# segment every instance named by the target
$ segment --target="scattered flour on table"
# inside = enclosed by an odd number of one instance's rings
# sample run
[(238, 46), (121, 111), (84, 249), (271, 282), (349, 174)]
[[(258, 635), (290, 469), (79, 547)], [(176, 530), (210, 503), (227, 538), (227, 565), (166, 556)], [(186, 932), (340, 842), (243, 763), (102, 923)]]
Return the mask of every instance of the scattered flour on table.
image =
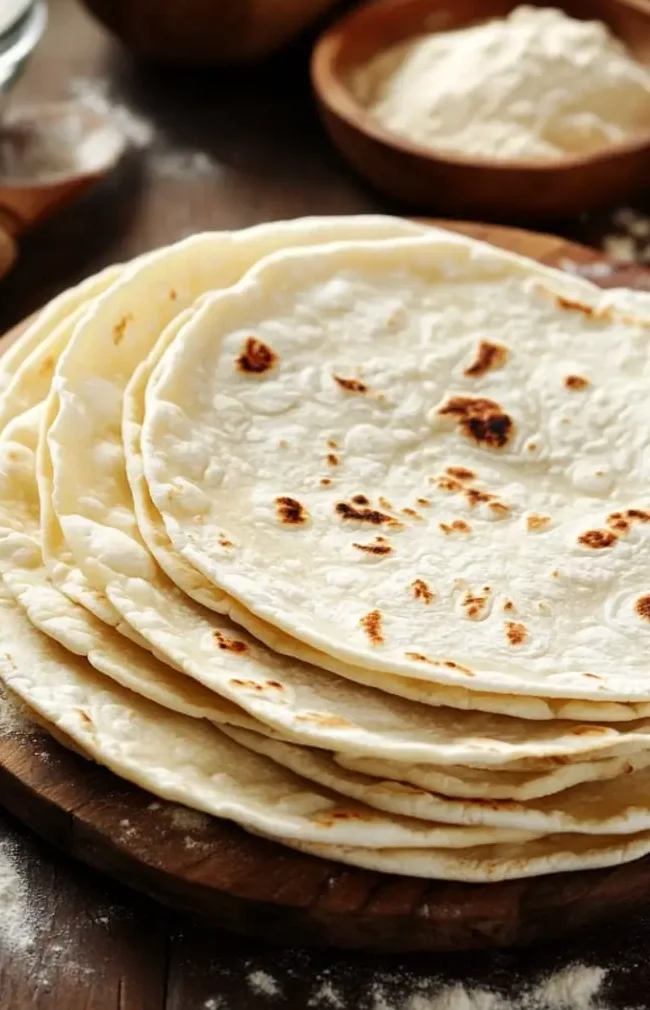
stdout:
[(343, 997), (334, 987), (329, 981), (325, 981), (319, 987), (310, 997), (307, 1004), (308, 1007), (323, 1007), (332, 1008), (332, 1010), (345, 1010), (346, 1005)]
[(16, 953), (24, 954), (32, 948), (37, 934), (38, 909), (31, 905), (25, 881), (21, 875), (18, 855), (13, 845), (7, 841), (1, 841), (0, 846), (0, 948)]
[(156, 174), (162, 177), (179, 181), (201, 180), (213, 178), (221, 172), (221, 166), (204, 151), (192, 148), (178, 147), (148, 119), (125, 104), (116, 100), (111, 94), (111, 85), (107, 79), (79, 77), (72, 80), (69, 90), (72, 96), (97, 114), (107, 117), (135, 149), (149, 150), (151, 166)]
[(11, 697), (0, 690), (0, 733), (4, 734), (29, 733), (34, 729), (35, 725), (29, 718), (22, 706)]
[(273, 998), (281, 995), (281, 989), (279, 984), (274, 977), (262, 970), (254, 970), (247, 975), (247, 982), (250, 989), (255, 993)]
[(629, 207), (624, 207), (617, 211), (612, 218), (613, 232), (603, 238), (603, 250), (614, 262), (620, 265), (633, 264), (650, 265), (650, 216), (634, 209)]
[(200, 831), (205, 830), (209, 827), (210, 819), (206, 814), (187, 808), (180, 806), (176, 806), (170, 812), (172, 827), (181, 831)]

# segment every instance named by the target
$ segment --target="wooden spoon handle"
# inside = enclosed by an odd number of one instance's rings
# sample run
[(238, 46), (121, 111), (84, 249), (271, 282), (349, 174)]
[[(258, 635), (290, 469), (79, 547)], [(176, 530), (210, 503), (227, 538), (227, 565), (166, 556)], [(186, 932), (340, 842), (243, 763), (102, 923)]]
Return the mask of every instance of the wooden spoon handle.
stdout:
[(0, 279), (8, 272), (12, 265), (16, 256), (16, 247), (13, 239), (10, 233), (3, 228), (0, 223)]

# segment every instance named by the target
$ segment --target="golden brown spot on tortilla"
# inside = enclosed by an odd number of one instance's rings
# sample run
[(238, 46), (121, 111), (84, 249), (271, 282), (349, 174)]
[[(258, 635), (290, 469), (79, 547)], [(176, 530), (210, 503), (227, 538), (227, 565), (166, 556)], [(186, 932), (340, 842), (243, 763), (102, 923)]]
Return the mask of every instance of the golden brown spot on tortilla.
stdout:
[(43, 361), (39, 369), (39, 374), (46, 374), (54, 368), (55, 364), (55, 360), (53, 356), (47, 356)]
[(514, 421), (494, 400), (480, 397), (454, 396), (438, 409), (439, 416), (450, 416), (456, 418), (463, 434), (477, 442), (495, 449), (504, 447), (511, 439), (514, 433)]
[(623, 767), (623, 769), (625, 774), (630, 774), (634, 772), (634, 767), (630, 762), (626, 762)]
[(556, 300), (558, 307), (571, 311), (578, 311), (588, 317), (597, 317), (596, 310), (591, 306), (586, 305), (578, 301), (557, 295)]
[(92, 726), (93, 725), (93, 721), (89, 715), (85, 710), (81, 709), (76, 709), (83, 723), (87, 725)]
[(133, 320), (133, 315), (129, 313), (121, 319), (113, 328), (113, 342), (115, 346), (118, 346), (122, 341), (125, 335), (125, 332), (129, 322)]
[(334, 449), (338, 448), (338, 444), (336, 440), (332, 439), (329, 439), (327, 443), (328, 447)]
[(535, 442), (529, 442), (527, 446), (527, 451), (532, 452), (536, 451), (537, 447), (537, 443)]
[(339, 457), (333, 453), (329, 453), (326, 458), (328, 465), (333, 466), (337, 466), (339, 463)]
[(277, 362), (278, 358), (274, 351), (270, 347), (260, 340), (252, 336), (247, 338), (242, 352), (236, 360), (236, 364), (240, 371), (247, 373), (261, 374), (273, 368)]
[(511, 613), (515, 611), (515, 606), (513, 600), (505, 600), (503, 606), (503, 611), (507, 613)]
[(497, 501), (493, 501), (488, 504), (488, 508), (496, 515), (505, 516), (510, 514), (511, 510), (509, 506), (504, 503)]
[(451, 466), (446, 468), (446, 473), (455, 478), (461, 481), (471, 480), (475, 478), (475, 473), (467, 468), (462, 466)]
[(318, 725), (339, 728), (347, 728), (354, 725), (342, 717), (315, 712), (308, 712), (296, 715), (296, 721), (311, 723)]
[(382, 626), (383, 620), (381, 612), (376, 609), (363, 616), (359, 622), (373, 645), (383, 644), (384, 640)]
[(479, 343), (475, 359), (472, 364), (465, 368), (464, 373), (466, 377), (480, 377), (489, 371), (503, 366), (507, 361), (509, 352), (507, 348), (501, 345), (492, 343), (488, 341), (482, 340)]
[(331, 485), (332, 481), (330, 478), (324, 477), (326, 478), (321, 478), (320, 483), (323, 486), (327, 486)]
[(486, 595), (477, 595), (468, 590), (460, 603), (465, 611), (466, 616), (471, 620), (477, 620), (481, 618), (488, 604), (488, 599), (489, 589), (488, 587)]
[(352, 497), (352, 502), (359, 505), (369, 505), (369, 499), (365, 495), (361, 494), (357, 494)]
[(600, 681), (603, 679), (601, 676), (593, 674), (594, 673), (584, 672), (582, 675), (583, 677), (593, 679)]
[(429, 499), (420, 497), (416, 499), (416, 503), (424, 507), (428, 507), (431, 503)]
[(215, 631), (213, 636), (219, 648), (219, 649), (236, 653), (242, 653), (248, 650), (246, 643), (236, 639), (232, 639), (217, 630)]
[(471, 533), (471, 527), (466, 521), (459, 519), (451, 521), (451, 524), (443, 523), (439, 523), (439, 528), (447, 535), (454, 533), (460, 533), (467, 534)]
[(429, 605), (435, 597), (434, 593), (423, 579), (417, 579), (413, 581), (412, 586), (414, 598), (423, 602), (424, 604)]
[(472, 670), (453, 661), (448, 660), (440, 662), (432, 659), (421, 653), (409, 651), (404, 653), (405, 657), (414, 661), (427, 663), (436, 666), (443, 666), (447, 668), (455, 670), (467, 676), (473, 677), (476, 675)]
[(334, 373), (333, 377), (339, 387), (350, 392), (357, 393), (365, 393), (367, 390), (367, 386), (359, 380), (355, 379), (345, 378), (335, 374)]
[(392, 511), (393, 507), (391, 503), (384, 497), (379, 496), (378, 500), (379, 504), (382, 508)]
[(170, 289), (169, 292), (169, 300), (174, 301), (178, 298), (177, 293), (175, 289)]
[(364, 821), (373, 820), (375, 815), (371, 812), (366, 813), (361, 811), (343, 810), (333, 810), (328, 813), (322, 812), (312, 816), (313, 821), (325, 827), (344, 821)]
[(601, 735), (606, 734), (610, 731), (605, 727), (593, 725), (581, 725), (573, 728), (570, 732), (574, 735), (582, 736), (585, 735)]
[(392, 547), (383, 540), (383, 538), (376, 538), (375, 541), (369, 544), (365, 544), (353, 543), (352, 546), (365, 553), (380, 556), (384, 556), (392, 553)]
[(440, 490), (450, 493), (456, 493), (462, 490), (462, 485), (458, 480), (443, 476), (436, 478), (431, 478), (432, 483), (435, 483)]
[(344, 520), (356, 520), (369, 523), (373, 525), (385, 525), (394, 528), (399, 528), (402, 524), (392, 516), (375, 509), (368, 507), (356, 507), (350, 503), (342, 502), (338, 502), (335, 506), (335, 511)]
[(278, 515), (282, 523), (289, 525), (301, 525), (307, 522), (309, 516), (305, 507), (297, 500), (293, 498), (285, 496), (275, 498)]
[(525, 643), (528, 637), (526, 626), (519, 622), (509, 621), (506, 624), (506, 636), (510, 644), (514, 646), (521, 645)]
[(636, 522), (643, 524), (650, 522), (650, 512), (638, 509), (629, 509), (622, 512), (613, 512), (608, 516), (606, 521), (608, 526), (620, 533), (628, 533), (632, 524)]
[(415, 510), (409, 507), (406, 507), (402, 509), (403, 514), (415, 519), (422, 519), (423, 517)]
[(235, 686), (242, 687), (259, 693), (264, 691), (264, 685), (253, 680), (231, 678), (230, 683)]
[(635, 604), (635, 610), (638, 616), (645, 620), (650, 621), (650, 594), (645, 594), (638, 598)]
[(226, 538), (220, 538), (219, 541), (219, 545), (225, 548), (228, 548), (233, 546), (232, 542)]
[(278, 444), (279, 448), (284, 449), (285, 449), (289, 447), (289, 443), (285, 439), (281, 439)]
[(581, 534), (578, 538), (579, 543), (594, 550), (607, 548), (613, 546), (617, 541), (617, 535), (613, 532), (609, 530), (604, 530), (594, 529)]
[(532, 513), (526, 517), (526, 524), (528, 532), (534, 532), (546, 528), (551, 521), (551, 517), (547, 515), (537, 514)]
[(583, 377), (572, 374), (565, 377), (564, 382), (565, 387), (574, 391), (581, 391), (588, 387), (590, 384), (589, 380)]

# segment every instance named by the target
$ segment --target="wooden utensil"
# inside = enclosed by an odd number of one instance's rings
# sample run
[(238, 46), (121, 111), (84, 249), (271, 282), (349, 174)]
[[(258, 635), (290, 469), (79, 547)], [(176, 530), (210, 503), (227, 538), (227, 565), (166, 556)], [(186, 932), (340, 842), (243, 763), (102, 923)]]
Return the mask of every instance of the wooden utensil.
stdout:
[[(0, 129), (0, 278), (9, 270), (16, 256), (16, 239), (54, 212), (78, 198), (113, 168), (124, 151), (125, 139), (117, 129), (100, 115), (78, 104), (64, 103), (33, 108), (3, 123)], [(65, 123), (72, 125), (67, 136), (57, 134)]]
[[(427, 32), (455, 29), (508, 14), (517, 4), (517, 0), (375, 0), (343, 18), (321, 37), (312, 56), (311, 76), (323, 120), (334, 143), (355, 168), (378, 189), (404, 204), (451, 215), (486, 219), (524, 217), (542, 218), (567, 217), (627, 201), (633, 194), (650, 183), (650, 128), (622, 143), (611, 144), (590, 154), (567, 156), (549, 161), (502, 161), (438, 152), (388, 132), (356, 99), (348, 85), (351, 72), (381, 50), (410, 37)], [(650, 0), (564, 0), (556, 4), (573, 17), (604, 20), (639, 60), (650, 64)], [(545, 0), (534, 0), (535, 6), (549, 6)]]
[[(163, 802), (66, 749), (48, 735), (31, 736), (0, 721), (0, 796), (3, 805), (26, 825), (70, 855), (167, 904), (207, 915), (221, 927), (288, 945), (334, 946), (379, 951), (433, 951), (519, 945), (582, 930), (619, 916), (627, 918), (650, 903), (650, 857), (608, 869), (572, 872), (484, 885), (428, 880), (371, 872), (306, 855), (251, 835), (228, 821), (198, 816), (183, 819), (175, 805)], [(456, 222), (432, 222), (552, 265), (585, 271), (604, 260), (602, 254), (559, 238), (515, 229)], [(637, 267), (633, 273), (612, 266), (608, 277), (599, 276), (599, 284), (650, 287), (650, 271)], [(20, 326), (3, 340), (3, 348), (20, 333)]]

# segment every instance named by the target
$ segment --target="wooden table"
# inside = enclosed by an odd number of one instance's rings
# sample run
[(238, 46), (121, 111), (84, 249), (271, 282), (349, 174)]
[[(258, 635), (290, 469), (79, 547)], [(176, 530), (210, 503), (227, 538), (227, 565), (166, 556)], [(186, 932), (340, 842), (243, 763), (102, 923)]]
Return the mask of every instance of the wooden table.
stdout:
[[(124, 122), (139, 144), (117, 173), (77, 205), (22, 243), (20, 263), (0, 287), (0, 332), (6, 330), (51, 296), (101, 266), (202, 229), (239, 227), (267, 220), (313, 213), (348, 213), (393, 209), (358, 183), (328, 145), (317, 123), (306, 82), (304, 49), (262, 70), (226, 75), (168, 73), (136, 65), (69, 0), (50, 0), (51, 26), (16, 93), (16, 100), (47, 100), (79, 93), (121, 105)], [(0, 875), (0, 1010), (256, 1010), (260, 1008), (303, 1010), (307, 1007), (369, 1009), (400, 1008), (426, 979), (429, 992), (457, 982), (492, 989), (513, 999), (543, 976), (576, 962), (610, 969), (601, 1006), (623, 1010), (650, 1008), (650, 915), (595, 935), (530, 951), (421, 958), (378, 958), (328, 952), (281, 951), (221, 934), (216, 928), (171, 913), (58, 856), (0, 813), (0, 867), (7, 856), (21, 870), (29, 947), (11, 942), (3, 922), (2, 879)], [(607, 228), (606, 217), (584, 221), (565, 231), (573, 238), (594, 242)]]

